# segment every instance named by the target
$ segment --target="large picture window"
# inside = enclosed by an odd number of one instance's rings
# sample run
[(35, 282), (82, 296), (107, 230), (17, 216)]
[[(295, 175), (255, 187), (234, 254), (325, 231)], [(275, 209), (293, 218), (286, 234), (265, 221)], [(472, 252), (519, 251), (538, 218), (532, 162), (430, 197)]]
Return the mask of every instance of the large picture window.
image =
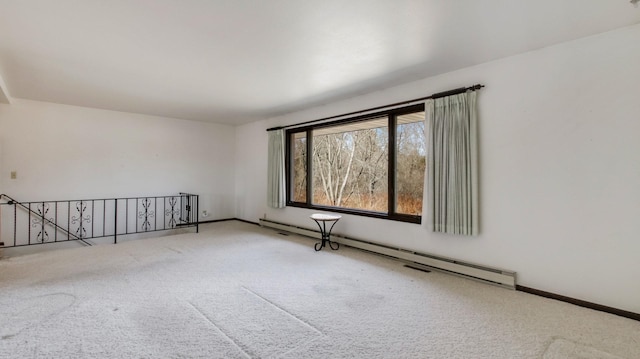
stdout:
[(333, 211), (419, 223), (421, 217), (426, 156), (424, 117), (424, 105), (417, 105), (359, 117), (306, 127), (287, 130), (287, 205), (310, 208), (329, 209)]

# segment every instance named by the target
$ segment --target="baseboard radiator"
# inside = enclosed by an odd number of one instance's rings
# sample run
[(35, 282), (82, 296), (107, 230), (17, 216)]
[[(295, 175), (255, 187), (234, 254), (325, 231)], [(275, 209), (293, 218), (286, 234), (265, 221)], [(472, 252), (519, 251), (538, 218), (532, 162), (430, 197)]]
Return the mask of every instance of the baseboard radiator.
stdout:
[[(414, 267), (418, 269), (439, 271), (511, 289), (516, 289), (516, 272), (479, 265), (439, 256), (411, 251), (401, 248), (381, 244), (339, 235), (332, 234), (331, 239), (343, 245), (386, 256), (399, 260), (405, 263), (410, 267)], [(293, 225), (260, 218), (260, 226), (277, 230), (301, 235), (318, 239), (321, 239), (319, 231)]]

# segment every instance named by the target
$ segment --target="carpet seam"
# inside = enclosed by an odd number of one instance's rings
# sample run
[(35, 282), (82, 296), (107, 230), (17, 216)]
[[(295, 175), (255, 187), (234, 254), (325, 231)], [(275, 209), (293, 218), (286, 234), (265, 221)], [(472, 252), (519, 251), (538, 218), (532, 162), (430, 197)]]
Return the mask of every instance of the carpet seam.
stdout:
[(228, 335), (217, 325), (199, 308), (191, 302), (187, 301), (188, 304), (193, 308), (207, 321), (212, 325), (229, 341), (236, 347), (241, 351), (244, 356), (250, 359), (253, 357), (248, 353), (235, 341)]
[(301, 323), (310, 328), (319, 334), (324, 336), (324, 333), (310, 324), (294, 315), (286, 310), (258, 294), (247, 288), (243, 286), (241, 286), (242, 289), (250, 293), (279, 310), (283, 312)]

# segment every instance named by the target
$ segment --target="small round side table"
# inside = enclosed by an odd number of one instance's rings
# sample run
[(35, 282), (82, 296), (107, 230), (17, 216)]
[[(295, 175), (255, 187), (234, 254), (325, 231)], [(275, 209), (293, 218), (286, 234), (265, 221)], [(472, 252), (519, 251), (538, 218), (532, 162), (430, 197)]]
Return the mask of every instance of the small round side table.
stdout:
[[(320, 243), (316, 243), (314, 247), (315, 251), (320, 251), (328, 243), (330, 248), (333, 250), (337, 250), (339, 247), (339, 243), (330, 241), (330, 235), (332, 230), (334, 226), (341, 217), (340, 215), (320, 214), (313, 214), (309, 217), (313, 220), (318, 224), (321, 234), (322, 240)], [(327, 232), (327, 222), (332, 223)]]

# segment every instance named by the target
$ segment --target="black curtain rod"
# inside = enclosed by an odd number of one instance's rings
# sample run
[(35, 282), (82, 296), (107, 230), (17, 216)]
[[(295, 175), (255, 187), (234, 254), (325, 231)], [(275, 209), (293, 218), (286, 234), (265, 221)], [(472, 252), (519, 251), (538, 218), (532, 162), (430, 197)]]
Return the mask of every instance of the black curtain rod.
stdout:
[(467, 91), (476, 91), (486, 86), (479, 84), (477, 84), (469, 87), (464, 87), (446, 91), (437, 93), (430, 96), (396, 103), (372, 108), (353, 112), (345, 114), (323, 118), (321, 119), (313, 120), (291, 125), (269, 128), (265, 131), (271, 131), (304, 125), (319, 122), (325, 121), (337, 118), (342, 117), (359, 114), (359, 113), (373, 111), (377, 110), (401, 105), (417, 101), (420, 101), (430, 99), (435, 99), (439, 98), (458, 94), (463, 93)]

